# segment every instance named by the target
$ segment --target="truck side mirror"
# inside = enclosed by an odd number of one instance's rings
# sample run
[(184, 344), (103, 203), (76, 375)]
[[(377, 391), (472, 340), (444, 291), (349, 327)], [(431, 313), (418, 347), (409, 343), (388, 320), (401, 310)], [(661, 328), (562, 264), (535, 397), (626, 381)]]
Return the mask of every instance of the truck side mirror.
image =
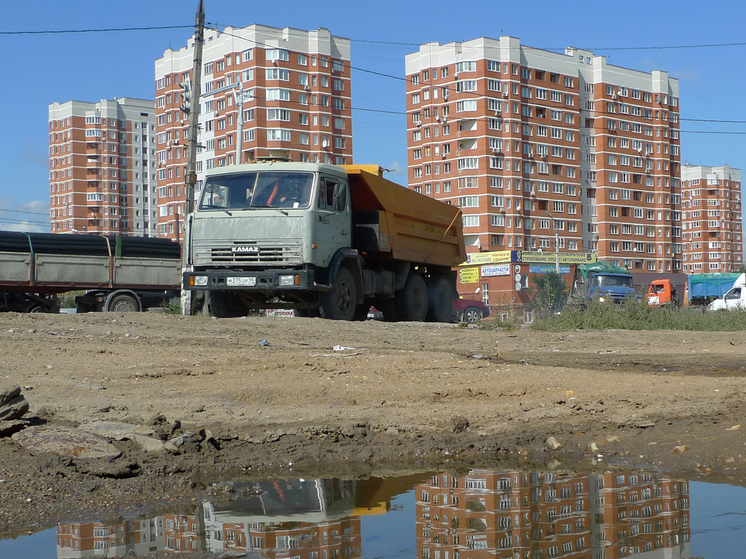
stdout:
[(346, 207), (346, 196), (347, 192), (346, 185), (341, 183), (337, 183), (334, 187), (334, 209), (339, 212), (344, 210)]

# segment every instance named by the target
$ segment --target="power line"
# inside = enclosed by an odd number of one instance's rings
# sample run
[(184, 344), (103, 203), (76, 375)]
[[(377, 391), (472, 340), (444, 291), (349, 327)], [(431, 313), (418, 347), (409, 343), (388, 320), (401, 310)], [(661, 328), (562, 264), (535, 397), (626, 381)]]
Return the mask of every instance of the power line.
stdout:
[(96, 33), (119, 32), (144, 31), (179, 29), (193, 28), (194, 24), (190, 25), (166, 26), (139, 27), (117, 28), (85, 29), (49, 30), (42, 30), (4, 31), (0, 31), (0, 35), (6, 36), (29, 35), (44, 35), (67, 34), (79, 34)]
[[(663, 50), (684, 49), (715, 48), (739, 46), (746, 46), (746, 43), (742, 42), (738, 43), (705, 44), (697, 45), (683, 45), (661, 46), (624, 47), (604, 47), (583, 49), (581, 50), (596, 51), (615, 51), (638, 50)], [(563, 49), (545, 49), (548, 50), (565, 50)]]
[(0, 212), (1, 211), (16, 213), (28, 214), (41, 215), (48, 216), (48, 212), (39, 212), (27, 211), (15, 210), (0, 208)]
[(45, 221), (24, 220), (20, 219), (0, 218), (0, 222), (7, 223), (27, 224), (42, 225), (49, 225), (50, 223), (49, 221), (43, 222)]

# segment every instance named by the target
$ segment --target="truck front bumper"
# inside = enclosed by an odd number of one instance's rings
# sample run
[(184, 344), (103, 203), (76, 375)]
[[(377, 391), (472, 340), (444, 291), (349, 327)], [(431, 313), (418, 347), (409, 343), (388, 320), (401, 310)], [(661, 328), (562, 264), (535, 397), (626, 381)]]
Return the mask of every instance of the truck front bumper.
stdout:
[(187, 290), (204, 290), (239, 291), (243, 290), (262, 291), (308, 290), (315, 291), (324, 291), (329, 290), (327, 286), (316, 284), (313, 270), (297, 270), (277, 269), (246, 272), (242, 271), (218, 270), (183, 272), (183, 288)]

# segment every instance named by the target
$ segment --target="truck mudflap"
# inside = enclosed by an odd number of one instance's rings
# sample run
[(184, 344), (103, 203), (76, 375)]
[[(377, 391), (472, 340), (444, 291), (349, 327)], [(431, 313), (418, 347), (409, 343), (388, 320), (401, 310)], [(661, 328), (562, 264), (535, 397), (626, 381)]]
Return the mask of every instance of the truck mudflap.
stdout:
[(225, 270), (191, 271), (183, 273), (183, 288), (187, 290), (214, 290), (229, 291), (252, 290), (256, 291), (281, 290), (328, 291), (330, 286), (316, 283), (313, 270), (296, 270), (278, 269), (276, 270), (241, 271)]

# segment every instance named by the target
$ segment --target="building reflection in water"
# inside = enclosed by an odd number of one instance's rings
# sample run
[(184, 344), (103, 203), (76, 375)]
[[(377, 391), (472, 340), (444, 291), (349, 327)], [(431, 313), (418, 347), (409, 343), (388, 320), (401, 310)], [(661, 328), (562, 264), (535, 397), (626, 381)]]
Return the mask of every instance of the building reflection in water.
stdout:
[(416, 486), (416, 521), (418, 556), (422, 559), (477, 559), (486, 558), (525, 559), (549, 559), (559, 557), (575, 559), (613, 559), (639, 555), (648, 558), (689, 558), (689, 515), (688, 484), (657, 475), (628, 472), (577, 476), (503, 471), (472, 470), (467, 476), (454, 476), (444, 473), (433, 476), (429, 482)]
[(577, 476), (503, 471), (473, 470), (463, 477), (445, 473), (353, 481), (323, 479), (231, 484), (230, 501), (220, 499), (199, 505), (194, 514), (167, 514), (153, 518), (111, 523), (97, 522), (60, 524), (57, 529), (57, 558), (112, 557), (193, 551), (248, 553), (269, 559), (359, 559), (362, 555), (361, 516), (389, 512), (393, 498), (415, 488), (415, 524), (418, 559), (549, 559), (557, 557), (576, 559), (610, 559), (637, 556), (647, 559), (689, 557), (689, 520), (688, 483), (653, 474), (621, 472)]

